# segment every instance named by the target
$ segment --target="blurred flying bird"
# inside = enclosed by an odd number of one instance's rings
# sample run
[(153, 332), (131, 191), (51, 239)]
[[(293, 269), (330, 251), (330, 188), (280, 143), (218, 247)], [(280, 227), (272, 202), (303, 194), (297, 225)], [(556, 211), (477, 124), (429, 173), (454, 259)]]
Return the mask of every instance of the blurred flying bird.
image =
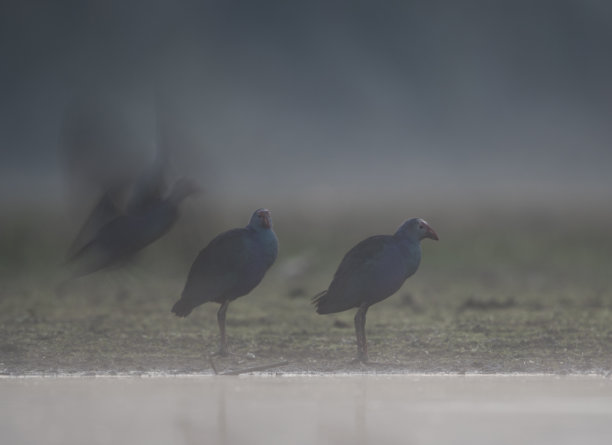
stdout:
[(226, 312), (230, 302), (247, 294), (258, 285), (276, 258), (278, 250), (278, 239), (273, 231), (270, 211), (266, 209), (258, 209), (253, 214), (248, 225), (244, 228), (231, 229), (217, 236), (199, 253), (191, 268), (181, 297), (172, 308), (172, 312), (180, 317), (186, 317), (196, 307), (206, 302), (215, 302), (221, 305), (217, 313), (217, 319), (220, 332), (220, 344), (219, 355), (224, 356), (228, 354), (225, 325)]
[(69, 247), (66, 253), (66, 259), (68, 260), (74, 256), (83, 246), (92, 240), (100, 229), (114, 219), (118, 217), (121, 213), (114, 199), (114, 192), (110, 190), (103, 193), (96, 204), (87, 217)]
[[(99, 231), (114, 220), (120, 217), (144, 217), (153, 211), (161, 205), (166, 187), (162, 163), (158, 157), (134, 182), (127, 184), (121, 184), (104, 192), (77, 233), (67, 252), (67, 257), (71, 258), (88, 243), (98, 236)], [(117, 196), (125, 196), (124, 203), (119, 200)]]
[(70, 180), (79, 182), (77, 188), (95, 188), (101, 195), (81, 227), (67, 252), (67, 257), (71, 258), (97, 235), (102, 228), (116, 218), (123, 215), (135, 216), (146, 214), (160, 204), (167, 190), (166, 172), (168, 165), (168, 148), (165, 133), (165, 122), (162, 118), (158, 99), (156, 110), (157, 141), (155, 159), (148, 164), (143, 157), (135, 154), (143, 150), (126, 145), (133, 142), (125, 122), (121, 120), (121, 113), (113, 109), (108, 109), (97, 103), (80, 104), (78, 108), (67, 115), (63, 135), (63, 144), (67, 170), (70, 174)]
[(179, 204), (188, 196), (198, 191), (198, 187), (193, 181), (186, 179), (180, 179), (173, 186), (168, 196), (156, 203), (152, 203), (149, 207), (138, 212), (122, 214), (112, 219), (98, 230), (94, 237), (69, 258), (68, 263), (73, 266), (72, 277), (85, 275), (110, 266), (119, 264), (167, 233), (179, 217)]
[(87, 192), (108, 192), (116, 199), (123, 187), (135, 179), (150, 156), (150, 147), (139, 133), (138, 127), (130, 117), (127, 107), (121, 99), (111, 94), (101, 93), (81, 92), (65, 109), (61, 130), (60, 149), (65, 175), (73, 191), (80, 193)]
[(370, 237), (357, 244), (343, 258), (328, 289), (317, 295), (313, 301), (319, 314), (337, 313), (353, 308), (358, 308), (354, 321), (356, 332), (358, 350), (357, 361), (368, 363), (368, 355), (365, 331), (366, 313), (370, 306), (385, 299), (395, 293), (409, 277), (417, 271), (421, 258), (421, 250), (420, 241), (425, 238), (439, 240), (436, 233), (423, 219), (413, 218), (404, 222), (393, 235), (379, 235)]

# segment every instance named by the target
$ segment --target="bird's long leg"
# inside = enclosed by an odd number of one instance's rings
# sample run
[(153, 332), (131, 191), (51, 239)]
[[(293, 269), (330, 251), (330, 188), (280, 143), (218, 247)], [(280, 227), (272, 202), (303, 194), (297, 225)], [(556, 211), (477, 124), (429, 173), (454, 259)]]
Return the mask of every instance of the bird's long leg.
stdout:
[(229, 353), (227, 345), (226, 330), (225, 328), (226, 312), (229, 305), (229, 300), (225, 300), (221, 305), (221, 306), (217, 313), (217, 318), (220, 334), (220, 347), (217, 355), (223, 356), (227, 356)]
[(363, 363), (368, 363), (368, 358), (367, 345), (365, 331), (366, 314), (368, 307), (367, 303), (363, 303), (359, 308), (355, 316), (355, 326), (357, 342), (358, 349), (358, 353), (357, 360)]

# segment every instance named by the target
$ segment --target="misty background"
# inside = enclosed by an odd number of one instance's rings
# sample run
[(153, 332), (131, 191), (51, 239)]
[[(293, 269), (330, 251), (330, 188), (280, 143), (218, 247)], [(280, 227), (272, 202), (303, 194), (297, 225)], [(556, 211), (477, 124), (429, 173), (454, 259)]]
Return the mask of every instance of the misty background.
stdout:
[(191, 176), (202, 184), (208, 202), (247, 217), (254, 207), (267, 206), (277, 213), (289, 205), (305, 213), (349, 207), (362, 208), (381, 202), (401, 208), (400, 214), (422, 217), (422, 206), (463, 208), (475, 203), (502, 208), (520, 203), (555, 208), (571, 205), (609, 205), (612, 127), (610, 123), (612, 100), (612, 6), (606, 1), (563, 0), (555, 1), (365, 1), (343, 2), (157, 1), (153, 2), (115, 1), (3, 1), (0, 28), (0, 134), (3, 213), (29, 203), (57, 206), (83, 185), (73, 178), (89, 174), (70, 164), (67, 136), (82, 132), (84, 152), (101, 170), (134, 169), (153, 160), (159, 137), (156, 121), (162, 112), (171, 176)]

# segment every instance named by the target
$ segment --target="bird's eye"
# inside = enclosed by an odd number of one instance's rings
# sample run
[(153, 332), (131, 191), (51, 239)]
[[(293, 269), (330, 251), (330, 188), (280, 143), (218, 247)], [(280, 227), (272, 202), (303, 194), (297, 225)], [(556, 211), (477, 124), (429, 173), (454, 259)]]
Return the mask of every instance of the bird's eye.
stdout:
[(419, 226), (420, 229), (423, 229), (424, 227), (421, 223)]

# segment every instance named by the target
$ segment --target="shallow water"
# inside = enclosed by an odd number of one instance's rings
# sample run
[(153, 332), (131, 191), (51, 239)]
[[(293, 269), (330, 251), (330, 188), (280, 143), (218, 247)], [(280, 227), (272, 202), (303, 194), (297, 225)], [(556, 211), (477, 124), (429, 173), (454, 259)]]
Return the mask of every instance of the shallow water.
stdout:
[(0, 442), (8, 444), (105, 444), (109, 443), (190, 444), (437, 444), (443, 443), (500, 444), (534, 443), (543, 444), (608, 444), (612, 435), (612, 380), (600, 377), (576, 376), (454, 376), (440, 375), (368, 376), (257, 376), (235, 377), (208, 376), (188, 377), (42, 377), (0, 379)]

